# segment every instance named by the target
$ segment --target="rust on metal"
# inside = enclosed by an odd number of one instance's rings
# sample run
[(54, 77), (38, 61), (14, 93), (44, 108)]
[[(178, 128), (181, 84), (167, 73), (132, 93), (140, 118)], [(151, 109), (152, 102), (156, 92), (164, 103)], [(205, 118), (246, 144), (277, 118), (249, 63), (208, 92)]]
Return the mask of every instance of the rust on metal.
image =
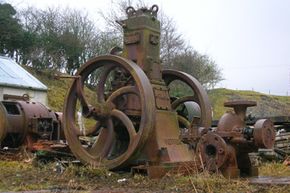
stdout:
[[(160, 57), (160, 23), (157, 18), (158, 6), (154, 5), (150, 8), (142, 8), (135, 10), (132, 6), (126, 9), (127, 18), (117, 22), (123, 27), (123, 48), (117, 47), (112, 48), (109, 54), (93, 58), (82, 65), (75, 75), (57, 75), (57, 78), (71, 78), (72, 82), (65, 101), (63, 113), (52, 111), (41, 103), (29, 101), (29, 96), (18, 97), (11, 95), (4, 95), (5, 100), (0, 102), (0, 146), (17, 147), (24, 144), (30, 151), (46, 151), (51, 157), (60, 155), (71, 156), (66, 144), (57, 142), (66, 139), (71, 151), (81, 162), (95, 166), (104, 166), (112, 170), (130, 170), (134, 173), (143, 173), (152, 178), (159, 178), (169, 173), (189, 174), (204, 170), (221, 173), (225, 176), (230, 178), (242, 176), (258, 176), (258, 168), (251, 163), (249, 153), (256, 152), (260, 148), (273, 148), (275, 141), (274, 123), (285, 123), (289, 129), (289, 118), (282, 117), (276, 120), (268, 118), (251, 119), (246, 116), (247, 108), (258, 105), (255, 101), (239, 100), (225, 102), (224, 106), (234, 109), (225, 113), (217, 123), (212, 124), (212, 111), (208, 96), (200, 82), (192, 76), (184, 72), (168, 69), (162, 69)], [(289, 178), (264, 178), (251, 178), (251, 183), (270, 184), (289, 184)], [(177, 97), (170, 91), (176, 82), (182, 83), (191, 92)], [(289, 165), (289, 156), (283, 164)]]
[[(154, 5), (150, 8), (143, 8), (136, 10), (131, 6), (126, 9), (127, 18), (118, 22), (123, 28), (124, 33), (123, 37), (124, 41), (123, 49), (116, 47), (111, 50), (111, 54), (96, 57), (83, 64), (75, 75), (64, 104), (63, 121), (65, 137), (74, 155), (84, 163), (96, 166), (104, 166), (112, 170), (125, 169), (131, 168), (132, 172), (139, 172), (148, 174), (152, 178), (161, 177), (168, 172), (178, 171), (182, 173), (191, 173), (205, 169), (215, 172), (220, 172), (229, 177), (237, 177), (241, 174), (250, 175), (257, 175), (257, 169), (251, 165), (248, 154), (261, 147), (272, 148), (275, 133), (272, 122), (267, 119), (258, 120), (254, 127), (248, 127), (245, 122), (247, 107), (255, 106), (257, 102), (249, 101), (233, 101), (225, 103), (225, 106), (234, 108), (234, 112), (227, 112), (220, 120), (216, 129), (211, 129), (212, 119), (212, 112), (207, 93), (198, 80), (184, 72), (169, 69), (163, 70), (161, 66), (160, 53), (160, 23), (157, 18), (158, 6)], [(191, 94), (178, 97), (171, 95), (170, 88), (176, 82), (181, 82), (189, 88)], [(85, 91), (89, 89), (96, 92), (93, 101)], [(91, 126), (84, 126), (78, 119), (85, 119)]]
[(39, 139), (54, 140), (58, 140), (64, 137), (61, 127), (60, 120), (61, 113), (56, 114), (44, 105), (38, 102), (32, 102), (25, 100), (5, 100), (0, 102), (0, 139), (1, 147), (5, 147), (5, 146), (14, 148), (25, 144), (31, 149), (32, 145), (35, 141)]
[(28, 94), (24, 94), (21, 96), (16, 95), (4, 94), (3, 97), (4, 100), (16, 100), (29, 101), (30, 100), (30, 96)]
[[(223, 115), (219, 121), (216, 129), (214, 132), (210, 132), (203, 136), (201, 141), (199, 143), (198, 148), (201, 154), (202, 160), (211, 171), (215, 168), (220, 168), (220, 170), (225, 176), (236, 177), (240, 175), (245, 176), (258, 176), (258, 169), (251, 164), (249, 153), (257, 151), (260, 148), (273, 148), (275, 139), (275, 132), (273, 123), (268, 119), (258, 119), (253, 127), (246, 126), (245, 120), (247, 107), (254, 106), (257, 104), (253, 101), (242, 101), (237, 101), (225, 102), (225, 107), (234, 107), (234, 112), (228, 112)], [(215, 161), (207, 163), (211, 156)], [(217, 153), (221, 150), (221, 154)], [(212, 166), (213, 163), (216, 166)]]

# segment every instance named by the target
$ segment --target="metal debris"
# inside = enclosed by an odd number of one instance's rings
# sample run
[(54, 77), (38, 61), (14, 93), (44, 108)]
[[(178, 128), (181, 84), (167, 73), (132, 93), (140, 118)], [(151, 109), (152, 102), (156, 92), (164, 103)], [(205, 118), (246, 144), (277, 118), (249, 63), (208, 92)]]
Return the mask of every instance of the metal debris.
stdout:
[(260, 176), (258, 177), (250, 178), (249, 181), (251, 184), (261, 184), (278, 185), (290, 185), (290, 177), (272, 177)]

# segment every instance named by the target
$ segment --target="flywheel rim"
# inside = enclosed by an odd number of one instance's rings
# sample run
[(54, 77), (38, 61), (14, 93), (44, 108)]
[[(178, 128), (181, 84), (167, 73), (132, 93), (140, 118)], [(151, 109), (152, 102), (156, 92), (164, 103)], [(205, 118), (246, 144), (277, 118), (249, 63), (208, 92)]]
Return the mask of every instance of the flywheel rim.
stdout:
[[(76, 77), (80, 77), (82, 81), (84, 80), (89, 73), (98, 68), (102, 66), (110, 64), (119, 67), (126, 69), (134, 79), (137, 88), (140, 95), (141, 107), (142, 110), (141, 115), (141, 119), (139, 129), (134, 136), (134, 139), (132, 143), (130, 138), (130, 147), (122, 154), (118, 158), (112, 159), (102, 158), (98, 156), (92, 155), (86, 150), (82, 146), (77, 136), (72, 128), (71, 118), (73, 115), (71, 111), (74, 104), (79, 99), (76, 93), (77, 87), (77, 79), (74, 80), (68, 92), (65, 103), (64, 108), (64, 122), (63, 120), (64, 128), (64, 132), (69, 145), (72, 151), (77, 158), (84, 163), (96, 166), (104, 166), (110, 169), (116, 169), (121, 168), (129, 164), (131, 160), (135, 158), (137, 153), (142, 149), (145, 143), (153, 128), (154, 122), (155, 111), (154, 104), (154, 97), (152, 87), (147, 77), (143, 71), (138, 65), (131, 61), (118, 56), (112, 55), (105, 55), (103, 56), (99, 56), (90, 60), (83, 65), (76, 73)], [(128, 120), (119, 112), (114, 112), (114, 116), (119, 116), (123, 117), (123, 120)], [(130, 129), (129, 133), (133, 133)], [(110, 131), (111, 133), (114, 131)]]
[[(167, 69), (162, 71), (162, 75), (163, 79), (167, 85), (176, 80), (180, 80), (182, 82), (186, 83), (193, 91), (196, 95), (196, 97), (194, 97), (184, 96), (185, 100), (180, 99), (180, 102), (191, 101), (195, 102), (200, 106), (201, 114), (201, 119), (199, 125), (201, 127), (208, 128), (211, 126), (212, 118), (212, 112), (211, 107), (208, 96), (206, 92), (202, 86), (199, 81), (189, 74), (181, 71), (169, 69)], [(176, 104), (175, 106), (174, 102), (176, 101), (173, 101), (172, 105), (174, 110), (178, 105)]]

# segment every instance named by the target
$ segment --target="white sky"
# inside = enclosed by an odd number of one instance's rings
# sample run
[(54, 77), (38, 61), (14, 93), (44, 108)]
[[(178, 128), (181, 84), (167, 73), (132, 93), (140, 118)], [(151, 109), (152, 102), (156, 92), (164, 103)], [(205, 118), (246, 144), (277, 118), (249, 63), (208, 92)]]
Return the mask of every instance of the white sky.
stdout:
[[(232, 89), (247, 90), (252, 90), (279, 95), (290, 95), (290, 1), (286, 0), (180, 0), (143, 0), (152, 4), (157, 4), (164, 12), (175, 20), (179, 30), (195, 49), (202, 53), (206, 54), (213, 58), (222, 70), (225, 80), (218, 86)], [(5, 0), (17, 7), (24, 7), (30, 5), (40, 8), (55, 6), (68, 7), (80, 9), (88, 12), (91, 17), (100, 22), (97, 12), (104, 9), (106, 10), (111, 8), (112, 4), (112, 0)]]

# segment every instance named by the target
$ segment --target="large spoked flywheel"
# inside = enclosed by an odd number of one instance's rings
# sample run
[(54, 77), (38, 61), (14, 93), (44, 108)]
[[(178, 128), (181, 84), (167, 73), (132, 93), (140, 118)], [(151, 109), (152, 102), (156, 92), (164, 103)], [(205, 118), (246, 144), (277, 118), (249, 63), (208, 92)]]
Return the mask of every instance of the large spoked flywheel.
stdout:
[[(183, 124), (186, 128), (190, 127), (192, 121), (192, 117), (195, 116), (199, 118), (197, 125), (201, 127), (207, 128), (211, 126), (211, 122), (212, 118), (211, 108), (207, 93), (199, 82), (192, 76), (186, 73), (180, 71), (174, 70), (163, 70), (162, 75), (163, 79), (168, 87), (175, 82), (179, 82), (187, 86), (190, 91), (189, 94), (184, 94), (185, 91), (183, 89), (181, 95), (176, 97), (171, 95), (172, 103), (172, 109), (177, 110), (183, 105), (183, 109), (187, 109), (186, 116), (182, 111), (178, 117), (179, 122)], [(177, 87), (179, 86), (181, 85), (177, 85)]]
[(154, 105), (154, 97), (151, 85), (147, 77), (140, 67), (132, 61), (116, 56), (110, 55), (96, 57), (84, 64), (78, 71), (70, 88), (65, 102), (64, 111), (64, 127), (65, 135), (71, 150), (78, 159), (85, 163), (97, 166), (104, 166), (110, 169), (119, 169), (129, 164), (143, 147), (153, 127), (154, 123), (155, 110)]

